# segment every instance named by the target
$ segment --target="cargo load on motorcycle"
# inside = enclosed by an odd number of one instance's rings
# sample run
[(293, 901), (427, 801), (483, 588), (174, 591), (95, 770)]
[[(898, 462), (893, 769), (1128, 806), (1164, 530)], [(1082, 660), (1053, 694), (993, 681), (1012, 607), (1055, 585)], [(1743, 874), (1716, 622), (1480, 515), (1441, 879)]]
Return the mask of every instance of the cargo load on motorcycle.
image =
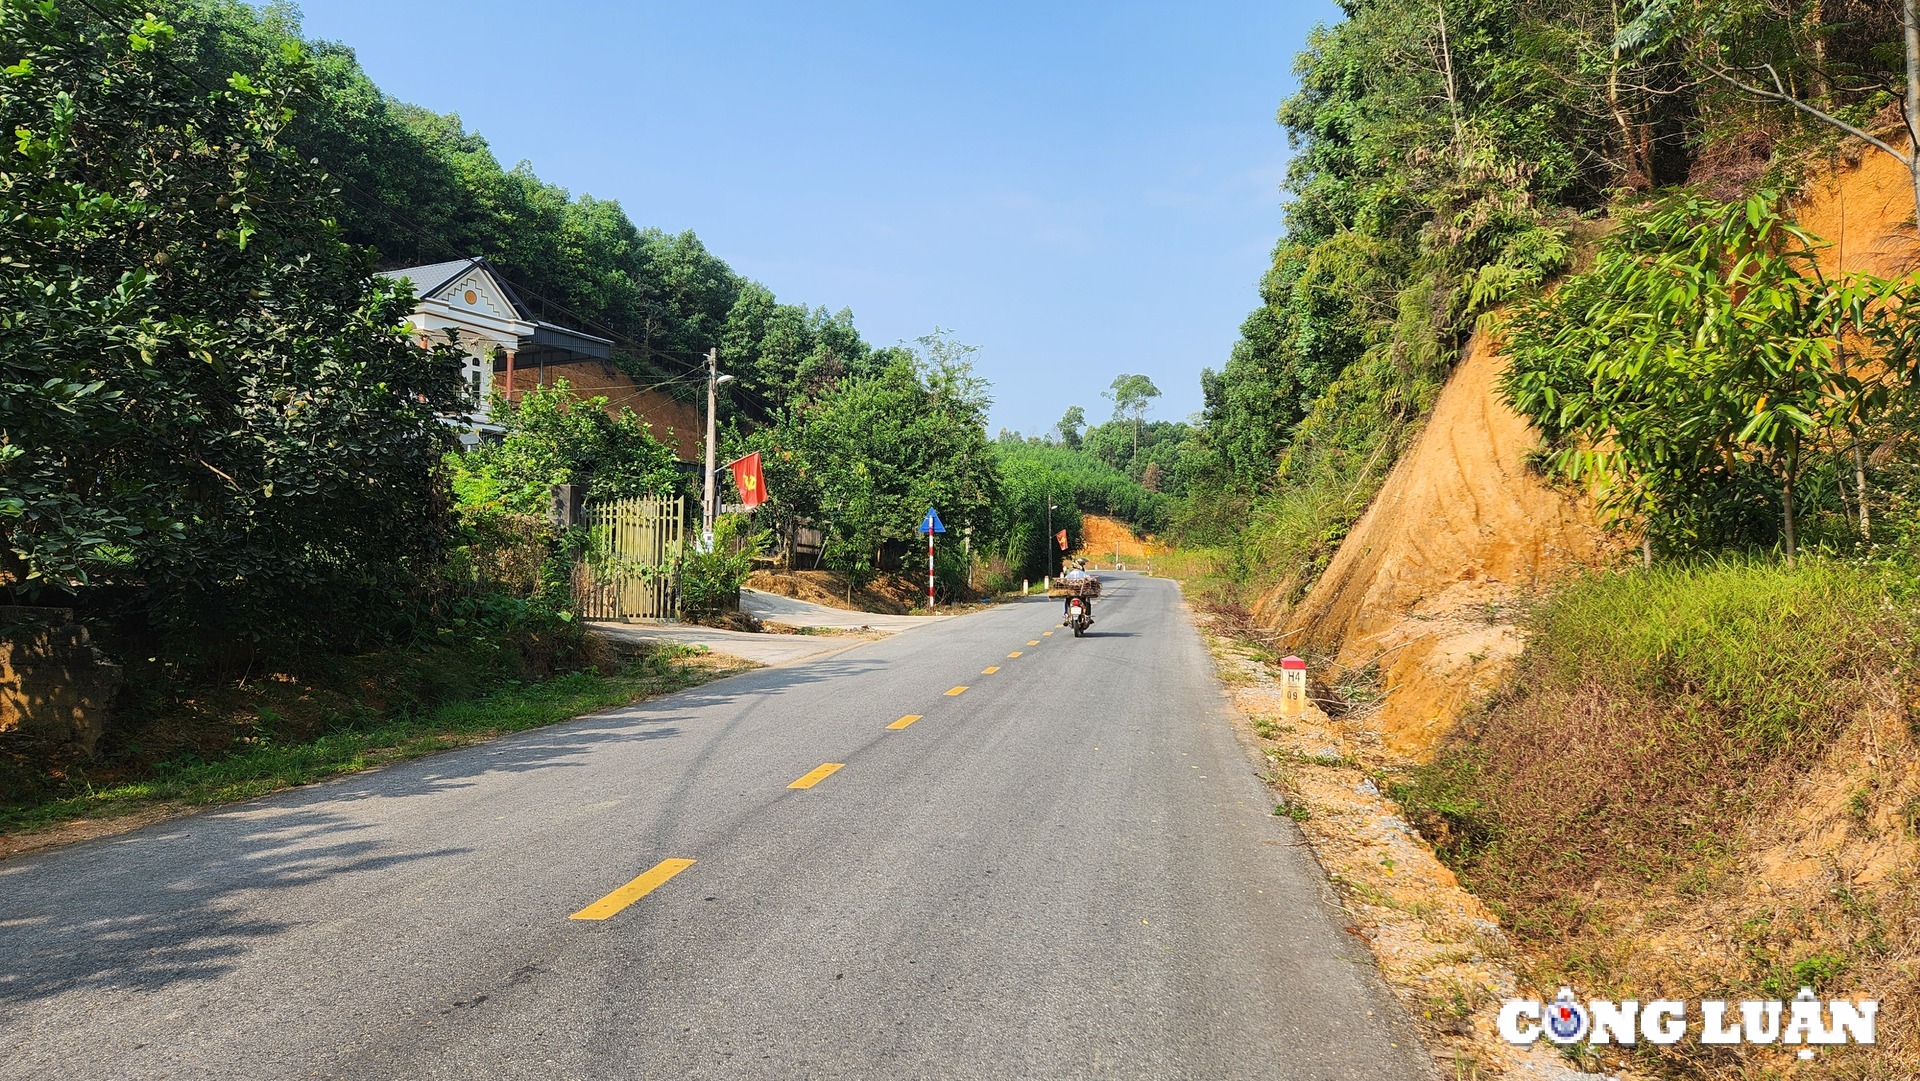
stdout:
[(1100, 595), (1100, 579), (1090, 576), (1078, 578), (1066, 578), (1056, 579), (1052, 582), (1047, 595), (1054, 598), (1081, 597), (1096, 597)]

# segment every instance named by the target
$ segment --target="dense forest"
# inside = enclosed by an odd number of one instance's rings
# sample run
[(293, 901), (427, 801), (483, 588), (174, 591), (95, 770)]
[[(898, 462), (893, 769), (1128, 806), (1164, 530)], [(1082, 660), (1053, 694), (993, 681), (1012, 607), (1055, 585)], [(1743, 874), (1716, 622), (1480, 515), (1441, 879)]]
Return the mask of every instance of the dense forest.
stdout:
[(740, 276), (689, 232), (670, 234), (636, 225), (619, 203), (577, 194), (542, 180), (526, 161), (505, 169), (480, 134), (467, 130), (457, 115), (441, 115), (389, 97), (370, 80), (347, 46), (303, 38), (297, 6), (280, 2), (258, 7), (236, 0), (170, 0), (153, 6), (176, 31), (169, 60), (201, 84), (223, 87), (234, 72), (299, 86), (285, 140), (324, 168), (336, 188), (343, 239), (375, 250), (383, 267), (417, 265), (484, 254), (544, 317), (615, 339), (619, 362), (641, 380), (691, 399), (701, 389), (698, 369), (707, 348), (719, 346), (738, 382), (729, 386), (733, 410), (759, 421), (796, 386), (868, 368), (873, 351), (853, 327), (851, 313), (780, 303), (765, 286)]
[[(1282, 623), (1253, 633), (1256, 647), (1287, 639), (1325, 680), (1322, 703), (1394, 813), (1417, 825), (1456, 880), (1497, 915), (1522, 984), (1625, 997), (1787, 997), (1801, 987), (1879, 999), (1885, 1033), (1913, 1030), (1914, 994), (1912, 855), (1920, 838), (1910, 698), (1920, 573), (1916, 219), (1920, 179), (1920, 11), (1889, 0), (1342, 0), (1346, 19), (1315, 34), (1295, 64), (1301, 87), (1277, 114), (1297, 148), (1285, 185), (1285, 231), (1233, 352), (1203, 377), (1205, 412), (1176, 469), (1187, 483), (1173, 532), (1209, 555), (1217, 607)], [(1472, 561), (1506, 543), (1476, 508), (1461, 511), (1432, 553), (1395, 552), (1425, 595), (1381, 600), (1364, 616), (1392, 630), (1332, 632), (1336, 645), (1287, 638), (1315, 616), (1303, 596), (1364, 608), (1394, 563), (1327, 580), (1322, 573), (1421, 430), (1468, 347), (1501, 367), (1494, 395), (1532, 425), (1533, 447), (1477, 493), (1522, 487), (1615, 531), (1569, 574), (1498, 584)], [(1911, 1042), (1891, 1035), (1872, 1054), (1793, 1064), (1762, 1049), (1700, 1045), (1578, 1050), (1567, 1058), (1580, 1069), (1680, 1078), (1911, 1077), (1920, 1066)], [(1899, 179), (1873, 198), (1876, 274), (1840, 267), (1831, 243), (1801, 220), (1819, 202), (1846, 221), (1842, 177), (1865, 177), (1869, 165)], [(1423, 967), (1410, 998), (1448, 1041), (1496, 1008), (1492, 996), (1464, 984), (1441, 994)], [(1421, 447), (1485, 438), (1488, 428), (1468, 424)], [(1904, 869), (1881, 881), (1859, 873), (1870, 857)], [(1475, 1077), (1483, 1054), (1463, 1044), (1453, 1065)], [(1407, 910), (1398, 877), (1370, 882)], [(1429, 600), (1458, 584), (1459, 608)]]
[[(1286, 180), (1285, 231), (1233, 354), (1203, 377), (1205, 415), (1185, 471), (1197, 492), (1180, 523), (1189, 541), (1224, 546), (1242, 579), (1305, 566), (1309, 584), (1408, 442), (1475, 327), (1500, 327), (1598, 249), (1682, 251), (1701, 242), (1715, 221), (1757, 216), (1750, 236), (1723, 236), (1728, 251), (1755, 240), (1781, 252), (1773, 299), (1798, 298), (1814, 277), (1805, 255), (1821, 242), (1760, 223), (1783, 220), (1797, 184), (1841, 153), (1879, 153), (1845, 137), (1840, 124), (1873, 130), (1908, 148), (1901, 112), (1906, 83), (1898, 5), (1857, 0), (1607, 0), (1603, 2), (1345, 0), (1345, 20), (1317, 32), (1295, 64), (1301, 87), (1277, 114), (1298, 149)], [(1718, 471), (1650, 499), (1674, 446), (1646, 444), (1635, 461), (1579, 453), (1618, 430), (1627, 402), (1594, 405), (1591, 425), (1559, 413), (1559, 392), (1595, 373), (1541, 372), (1514, 399), (1556, 442), (1543, 453), (1588, 480), (1604, 466), (1622, 524), (1645, 529), (1656, 549), (1678, 553), (1785, 543), (1788, 503), (1828, 542), (1859, 541), (1859, 531), (1828, 528), (1845, 515), (1830, 456), (1806, 454), (1789, 470), (1787, 442), (1825, 443), (1835, 423), (1845, 447), (1871, 439), (1864, 417), (1768, 412), (1767, 433), (1789, 433), (1760, 447), (1740, 422), (1721, 432), (1740, 403), (1699, 406), (1721, 419), (1683, 454), (1723, 461)], [(1560, 321), (1538, 313), (1522, 317), (1522, 340), (1565, 353), (1572, 341), (1553, 336), (1584, 316), (1561, 307)], [(1782, 399), (1751, 373), (1744, 381), (1745, 406)], [(1891, 300), (1885, 287), (1850, 282), (1868, 311)], [(1885, 418), (1891, 398), (1849, 398)], [(1795, 410), (1813, 406), (1831, 387), (1797, 396)], [(1832, 299), (1828, 332), (1850, 316)], [(1620, 222), (1641, 222), (1629, 236), (1616, 234)]]

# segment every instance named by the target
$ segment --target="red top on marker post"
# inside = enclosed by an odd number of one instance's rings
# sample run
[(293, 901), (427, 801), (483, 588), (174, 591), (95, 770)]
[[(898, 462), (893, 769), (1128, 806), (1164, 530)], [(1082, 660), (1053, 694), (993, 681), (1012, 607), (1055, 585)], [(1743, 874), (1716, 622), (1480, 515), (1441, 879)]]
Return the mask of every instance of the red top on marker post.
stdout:
[(1287, 716), (1297, 717), (1304, 713), (1308, 704), (1308, 691), (1307, 664), (1303, 659), (1290, 655), (1281, 660), (1282, 677), (1280, 681), (1281, 701), (1281, 712)]

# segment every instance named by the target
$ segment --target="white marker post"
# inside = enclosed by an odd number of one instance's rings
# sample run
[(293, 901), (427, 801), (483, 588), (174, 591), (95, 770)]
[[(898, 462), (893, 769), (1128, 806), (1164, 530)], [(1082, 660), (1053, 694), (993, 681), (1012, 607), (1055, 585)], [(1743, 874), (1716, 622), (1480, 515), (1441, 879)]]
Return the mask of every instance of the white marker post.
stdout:
[(1299, 717), (1305, 713), (1308, 700), (1307, 665), (1303, 659), (1290, 655), (1282, 659), (1281, 699), (1282, 711), (1286, 717)]

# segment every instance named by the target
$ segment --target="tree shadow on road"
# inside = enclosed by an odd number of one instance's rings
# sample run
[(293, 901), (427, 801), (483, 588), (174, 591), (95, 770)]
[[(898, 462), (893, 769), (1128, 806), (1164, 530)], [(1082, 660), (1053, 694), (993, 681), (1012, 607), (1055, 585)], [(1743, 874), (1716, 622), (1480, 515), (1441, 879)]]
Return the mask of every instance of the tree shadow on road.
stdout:
[[(339, 806), (374, 799), (411, 799), (474, 786), (487, 775), (583, 768), (606, 747), (691, 738), (702, 741), (688, 769), (665, 783), (676, 788), (691, 784), (710, 754), (765, 708), (776, 708), (778, 691), (869, 673), (884, 662), (849, 659), (786, 669), (763, 669), (637, 704), (287, 791), (225, 808), (154, 824), (140, 830), (0, 863), (0, 1032), (13, 1008), (74, 990), (152, 992), (177, 984), (214, 981), (235, 970), (263, 942), (302, 926), (305, 921), (268, 915), (287, 906), (264, 894), (314, 887), (360, 875), (472, 853), (471, 846), (414, 847), (410, 840), (365, 833), (381, 823), (355, 818)], [(709, 707), (744, 702), (744, 709), (691, 723)]]
[[(211, 981), (230, 971), (255, 941), (286, 931), (295, 924), (257, 914), (273, 907), (247, 895), (309, 886), (322, 881), (465, 852), (459, 847), (393, 853), (385, 842), (352, 836), (369, 827), (323, 811), (291, 808), (274, 815), (226, 819), (202, 816), (37, 857), (24, 857), (0, 868), (0, 1004), (25, 1004), (78, 988), (152, 992), (182, 981)], [(204, 858), (201, 853), (218, 850), (219, 858)]]

